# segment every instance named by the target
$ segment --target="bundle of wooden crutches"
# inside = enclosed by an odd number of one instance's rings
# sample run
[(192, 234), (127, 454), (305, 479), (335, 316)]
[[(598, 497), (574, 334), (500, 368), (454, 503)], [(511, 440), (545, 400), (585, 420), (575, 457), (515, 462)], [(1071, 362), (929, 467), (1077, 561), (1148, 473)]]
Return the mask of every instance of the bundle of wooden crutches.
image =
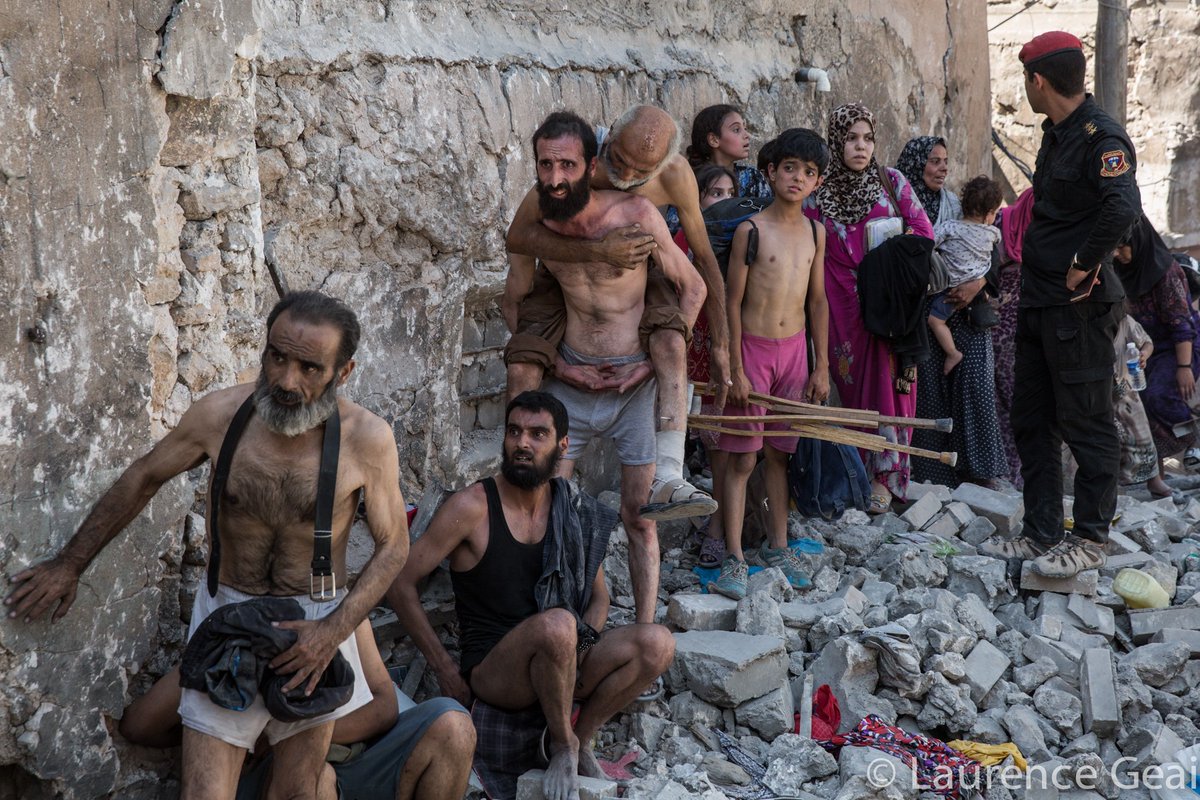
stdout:
[[(766, 416), (736, 416), (692, 414), (688, 417), (689, 427), (738, 436), (796, 436), (823, 440), (878, 452), (888, 450), (936, 460), (952, 467), (956, 464), (957, 452), (939, 452), (889, 441), (885, 436), (854, 429), (890, 426), (931, 429), (943, 432), (952, 432), (953, 422), (952, 418), (932, 419), (887, 416), (875, 411), (824, 406), (779, 398), (750, 391), (750, 402), (771, 412)], [(787, 431), (765, 431), (760, 434), (730, 425), (766, 421), (789, 424)], [(707, 387), (693, 383), (696, 393), (707, 394)]]

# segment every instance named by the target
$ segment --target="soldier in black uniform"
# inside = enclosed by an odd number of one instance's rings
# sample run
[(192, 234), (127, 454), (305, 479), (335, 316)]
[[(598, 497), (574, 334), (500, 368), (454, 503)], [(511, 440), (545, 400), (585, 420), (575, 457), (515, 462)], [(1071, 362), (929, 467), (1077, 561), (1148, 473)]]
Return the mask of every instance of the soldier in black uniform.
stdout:
[[(1033, 183), (1035, 202), (1023, 249), (1022, 279), (1016, 338), (1016, 357), (1012, 424), (1024, 481), (1025, 518), (1022, 535), (1012, 540), (990, 539), (979, 550), (996, 557), (1030, 559), (1032, 570), (1047, 577), (1068, 577), (1105, 564), (1104, 548), (1116, 501), (1119, 449), (1111, 399), (1114, 339), (1124, 292), (1111, 264), (1112, 251), (1141, 213), (1134, 149), (1125, 131), (1084, 92), (1085, 59), (1079, 39), (1066, 32), (1049, 32), (1036, 37), (1021, 49), (1026, 92), (1034, 111), (1046, 115)], [(1080, 467), (1075, 480), (1074, 527), (1070, 536), (1063, 533), (1061, 442), (1066, 441)]]

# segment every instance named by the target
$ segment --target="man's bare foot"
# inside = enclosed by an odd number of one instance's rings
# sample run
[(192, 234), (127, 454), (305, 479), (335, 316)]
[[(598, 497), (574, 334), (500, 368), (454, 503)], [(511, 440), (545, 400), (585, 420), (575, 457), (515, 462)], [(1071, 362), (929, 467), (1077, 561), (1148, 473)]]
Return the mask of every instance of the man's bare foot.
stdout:
[(956, 366), (962, 361), (964, 357), (961, 351), (955, 350), (945, 356), (943, 371), (944, 375), (949, 375)]
[(543, 789), (546, 800), (579, 800), (579, 782), (578, 778), (579, 760), (578, 742), (574, 741), (572, 745), (552, 745), (550, 762), (545, 771), (543, 782)]
[(578, 775), (585, 777), (603, 779), (607, 778), (606, 774), (596, 758), (590, 746), (586, 747), (581, 746), (579, 754), (578, 765)]

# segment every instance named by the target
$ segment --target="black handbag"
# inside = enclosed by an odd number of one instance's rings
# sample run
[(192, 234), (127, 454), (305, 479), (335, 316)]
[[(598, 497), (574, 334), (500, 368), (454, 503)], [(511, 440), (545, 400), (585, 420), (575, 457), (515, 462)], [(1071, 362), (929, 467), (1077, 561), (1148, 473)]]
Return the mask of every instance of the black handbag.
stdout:
[(999, 324), (999, 316), (997, 310), (985, 292), (980, 292), (966, 310), (968, 321), (973, 328), (980, 331), (989, 329)]

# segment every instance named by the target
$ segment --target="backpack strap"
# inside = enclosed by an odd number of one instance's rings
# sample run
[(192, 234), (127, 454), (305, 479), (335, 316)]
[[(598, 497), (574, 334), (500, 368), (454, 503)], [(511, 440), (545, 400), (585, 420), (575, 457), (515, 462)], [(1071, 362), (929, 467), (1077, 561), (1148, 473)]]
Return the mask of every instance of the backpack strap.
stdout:
[(862, 491), (857, 476), (853, 461), (856, 455), (852, 447), (848, 445), (836, 445), (849, 482), (854, 501), (854, 508), (865, 509), (869, 506), (869, 501)]
[(748, 233), (745, 262), (747, 267), (752, 266), (757, 256), (757, 252), (759, 241), (759, 234), (757, 226), (752, 219), (746, 219), (752, 229)]

